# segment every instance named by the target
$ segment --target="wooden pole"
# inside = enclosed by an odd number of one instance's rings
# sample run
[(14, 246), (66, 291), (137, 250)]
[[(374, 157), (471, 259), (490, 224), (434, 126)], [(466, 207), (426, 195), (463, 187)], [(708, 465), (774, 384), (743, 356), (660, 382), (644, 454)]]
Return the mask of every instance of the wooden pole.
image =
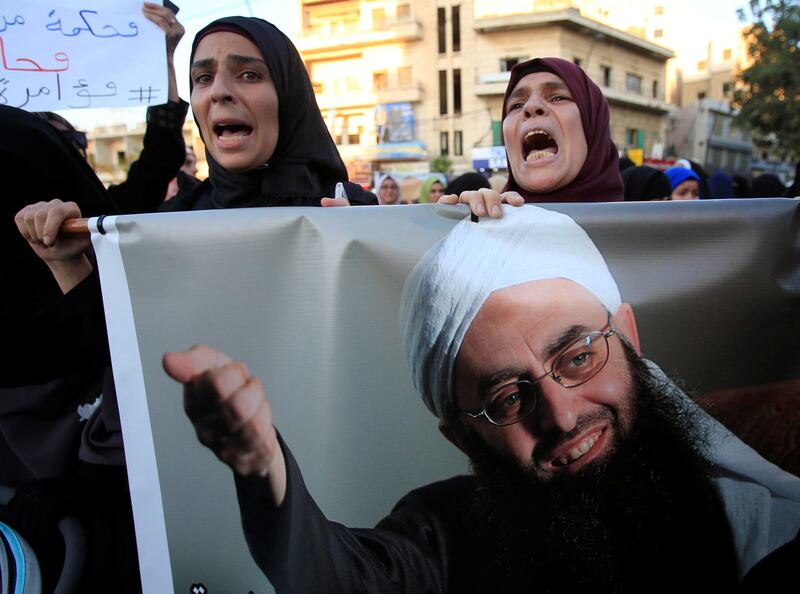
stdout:
[(88, 218), (74, 218), (65, 220), (60, 229), (59, 234), (86, 234), (90, 233), (88, 226)]

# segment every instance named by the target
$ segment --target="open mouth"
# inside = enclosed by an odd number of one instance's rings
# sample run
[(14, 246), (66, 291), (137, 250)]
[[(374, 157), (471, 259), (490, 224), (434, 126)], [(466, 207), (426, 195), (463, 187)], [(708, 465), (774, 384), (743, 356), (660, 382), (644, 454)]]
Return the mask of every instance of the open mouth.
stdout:
[(558, 152), (558, 146), (554, 138), (547, 132), (541, 129), (534, 129), (525, 134), (523, 141), (523, 153), (527, 162), (531, 162), (547, 158), (554, 157)]
[(601, 430), (592, 433), (576, 444), (567, 451), (551, 461), (552, 466), (556, 468), (566, 467), (576, 463), (593, 450), (603, 434), (605, 430)]
[(232, 143), (240, 141), (252, 133), (253, 128), (244, 124), (234, 123), (220, 123), (213, 126), (214, 133), (221, 143)]

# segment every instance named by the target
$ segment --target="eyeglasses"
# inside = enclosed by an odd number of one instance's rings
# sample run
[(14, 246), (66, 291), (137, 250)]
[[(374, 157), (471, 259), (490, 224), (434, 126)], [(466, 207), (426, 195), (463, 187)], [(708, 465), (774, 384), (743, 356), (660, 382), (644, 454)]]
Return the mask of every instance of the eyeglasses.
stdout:
[(613, 329), (593, 331), (572, 342), (556, 356), (549, 371), (537, 378), (520, 380), (503, 385), (492, 392), (478, 411), (458, 411), (470, 417), (477, 419), (482, 417), (494, 425), (505, 426), (517, 423), (529, 416), (536, 408), (540, 394), (539, 381), (548, 376), (564, 388), (574, 388), (586, 383), (602, 370), (609, 358), (609, 348), (608, 339), (616, 333)]

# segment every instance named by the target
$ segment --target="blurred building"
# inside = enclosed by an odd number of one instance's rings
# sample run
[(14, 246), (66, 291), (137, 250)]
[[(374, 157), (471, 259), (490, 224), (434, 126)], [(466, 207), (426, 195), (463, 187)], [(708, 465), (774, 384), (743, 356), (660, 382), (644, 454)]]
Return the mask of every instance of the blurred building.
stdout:
[[(146, 124), (142, 122), (130, 127), (124, 124), (98, 127), (89, 133), (89, 143), (87, 153), (89, 163), (103, 183), (107, 186), (120, 183), (126, 180), (129, 167), (137, 159), (142, 150)], [(183, 127), (184, 140), (187, 146), (193, 146), (197, 158), (198, 176), (201, 180), (208, 176), (208, 165), (205, 159), (205, 147), (193, 122), (187, 120)]]
[(443, 154), (451, 159), (456, 172), (474, 168), (503, 169), (505, 164), (500, 121), (502, 100), (510, 70), (516, 63), (538, 56), (556, 56), (578, 63), (604, 91), (611, 106), (611, 136), (620, 149), (640, 149), (643, 155), (661, 158), (665, 144), (666, 118), (671, 109), (666, 100), (666, 62), (675, 54), (661, 45), (582, 14), (582, 9), (599, 10), (600, 2), (512, 0), (435, 1), (409, 0), (300, 0), (301, 24), (295, 39), (313, 81), (319, 106), (354, 180), (369, 184), (375, 171), (386, 170), (421, 173), (429, 170), (430, 160)]
[(708, 43), (705, 55), (677, 71), (677, 108), (670, 120), (667, 136), (668, 151), (673, 155), (698, 161), (708, 172), (725, 171), (732, 174), (749, 174), (754, 147), (751, 134), (736, 124), (734, 120), (735, 112), (730, 106), (737, 71), (744, 64), (746, 53), (740, 34), (718, 41)]

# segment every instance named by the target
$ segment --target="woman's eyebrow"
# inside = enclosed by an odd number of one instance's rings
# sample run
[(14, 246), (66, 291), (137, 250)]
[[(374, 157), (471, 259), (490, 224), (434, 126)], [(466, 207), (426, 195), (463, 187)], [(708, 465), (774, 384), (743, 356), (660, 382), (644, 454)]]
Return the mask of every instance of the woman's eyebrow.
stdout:
[(204, 59), (201, 59), (194, 62), (190, 65), (190, 69), (207, 68), (213, 66), (216, 62), (216, 60), (212, 58), (208, 58)]
[(254, 63), (262, 66), (266, 68), (267, 67), (266, 63), (263, 59), (255, 57), (250, 56), (246, 56), (234, 54), (230, 54), (226, 57), (226, 61), (241, 65), (253, 64)]

